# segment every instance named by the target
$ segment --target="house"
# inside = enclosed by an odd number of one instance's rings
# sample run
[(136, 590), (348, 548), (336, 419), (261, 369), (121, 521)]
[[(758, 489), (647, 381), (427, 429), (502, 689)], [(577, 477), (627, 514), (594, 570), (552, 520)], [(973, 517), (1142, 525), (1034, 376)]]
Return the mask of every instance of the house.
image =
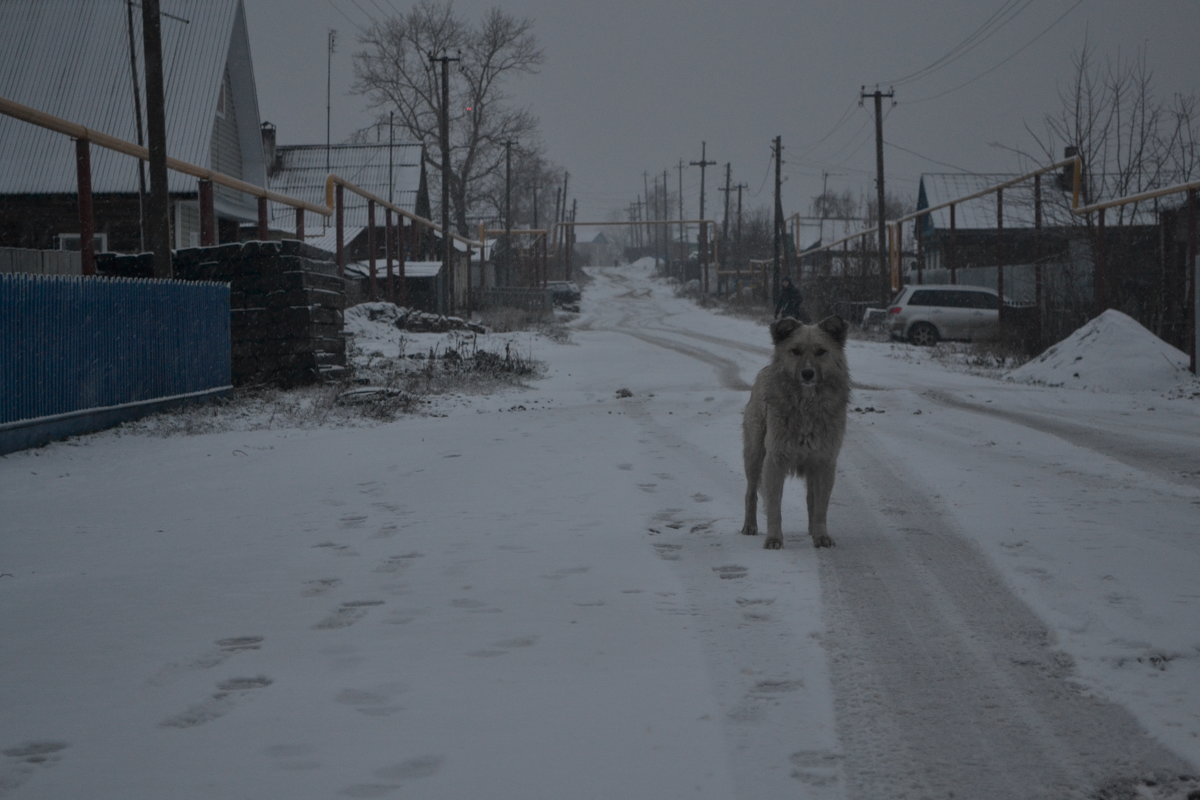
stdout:
[[(133, 143), (145, 142), (145, 82), (140, 5), (122, 0), (5, 0), (0, 3), (0, 96)], [(255, 84), (243, 0), (171, 0), (163, 3), (161, 28), (168, 155), (263, 186), (266, 175)], [(0, 246), (45, 249), (79, 249), (75, 150), (70, 138), (6, 116), (0, 118)], [(142, 161), (95, 146), (91, 149), (91, 166), (98, 250), (133, 252), (144, 250), (139, 198), (149, 185)], [(171, 171), (169, 177), (173, 245), (186, 248), (199, 244), (200, 226), (197, 179)], [(213, 194), (219, 241), (237, 240), (241, 224), (258, 219), (256, 199), (217, 185)]]
[(620, 261), (623, 249), (601, 230), (588, 241), (575, 241), (574, 250), (580, 266), (603, 266), (616, 265)]
[[(430, 200), (422, 146), (415, 143), (389, 143), (314, 145), (277, 145), (275, 126), (266, 121), (262, 127), (262, 138), (268, 164), (267, 173), (268, 189), (321, 206), (326, 203), (326, 178), (332, 173), (416, 216), (430, 219)], [(344, 192), (344, 241), (348, 249), (347, 262), (368, 260), (368, 201), (353, 192)], [(307, 212), (305, 221), (306, 243), (332, 253), (336, 253), (336, 232), (333, 218)], [(273, 202), (268, 204), (272, 228), (290, 232), (295, 230), (295, 210)], [(431, 237), (427, 235), (422, 241), (412, 240), (405, 243), (406, 258), (415, 258), (433, 254)], [(379, 259), (384, 257), (384, 208), (376, 208), (376, 254)]]
[[(326, 178), (332, 173), (415, 216), (430, 220), (430, 200), (422, 144), (393, 142), (321, 145), (278, 145), (276, 127), (266, 121), (262, 127), (263, 147), (267, 157), (268, 189), (322, 206), (326, 201)], [(398, 276), (401, 250), (406, 264), (406, 290), (397, 292), (400, 297), (437, 298), (438, 270), (428, 266), (440, 253), (440, 239), (425, 226), (413, 226), (411, 220), (405, 220), (403, 237), (395, 227), (397, 242), (393, 251), (394, 275)], [(345, 252), (347, 290), (352, 302), (369, 298), (370, 236), (368, 200), (352, 192), (344, 190), (343, 237)], [(306, 243), (335, 257), (337, 249), (336, 219), (307, 212), (304, 226)], [(386, 273), (385, 208), (375, 207), (374, 234), (377, 280), (384, 281)], [(291, 235), (295, 228), (295, 210), (282, 204), (269, 203), (270, 226)], [(422, 262), (421, 268), (407, 269), (408, 263)], [(399, 215), (393, 214), (392, 226), (399, 226)]]

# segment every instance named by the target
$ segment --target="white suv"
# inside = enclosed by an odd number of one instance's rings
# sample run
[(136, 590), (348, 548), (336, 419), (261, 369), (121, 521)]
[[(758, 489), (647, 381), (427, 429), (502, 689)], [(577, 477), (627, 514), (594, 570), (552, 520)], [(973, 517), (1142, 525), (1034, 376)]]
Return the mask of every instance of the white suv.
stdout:
[(943, 284), (905, 286), (888, 307), (890, 336), (895, 339), (903, 339), (922, 346), (932, 345), (943, 339), (973, 340), (993, 338), (999, 333), (1000, 296), (995, 290), (986, 287)]

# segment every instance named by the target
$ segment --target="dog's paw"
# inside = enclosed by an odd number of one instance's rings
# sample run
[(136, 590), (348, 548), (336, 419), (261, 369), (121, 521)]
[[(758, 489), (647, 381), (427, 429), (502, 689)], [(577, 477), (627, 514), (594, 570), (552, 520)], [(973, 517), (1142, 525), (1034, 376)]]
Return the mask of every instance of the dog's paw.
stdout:
[(782, 538), (767, 538), (764, 543), (764, 549), (778, 550), (783, 548), (783, 542)]
[(814, 547), (818, 548), (827, 547), (834, 547), (835, 543), (831, 537), (827, 535), (822, 535), (818, 536), (814, 536), (813, 541)]
[(741, 534), (748, 536), (754, 536), (758, 535), (758, 530), (756, 526), (747, 524), (741, 530)]

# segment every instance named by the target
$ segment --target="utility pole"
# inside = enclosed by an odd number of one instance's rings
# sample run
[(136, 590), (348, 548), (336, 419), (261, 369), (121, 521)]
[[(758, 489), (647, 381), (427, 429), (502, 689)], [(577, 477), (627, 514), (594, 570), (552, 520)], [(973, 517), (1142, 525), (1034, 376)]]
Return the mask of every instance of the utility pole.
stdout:
[[(145, 58), (149, 174), (151, 191), (148, 218), (148, 240), (155, 259), (153, 273), (156, 278), (173, 278), (170, 232), (169, 195), (167, 166), (165, 108), (162, 64), (160, 0), (142, 0), (143, 45)], [(86, 248), (93, 247), (90, 241), (80, 245)]]
[[(724, 193), (724, 211), (722, 224), (721, 245), (718, 264), (720, 268), (728, 269), (729, 220), (730, 212), (730, 198), (732, 189), (731, 180), (731, 163), (727, 161), (725, 173), (725, 185), (718, 189)], [(722, 291), (721, 282), (718, 278), (718, 292)]]
[(780, 295), (781, 285), (781, 267), (780, 263), (781, 249), (781, 232), (783, 225), (783, 221), (781, 197), (781, 153), (782, 149), (781, 136), (777, 136), (774, 141), (775, 181), (775, 207), (773, 245), (773, 265), (771, 299), (772, 305), (777, 304)]
[(703, 221), (705, 217), (705, 168), (718, 162), (706, 160), (706, 142), (702, 140), (702, 153), (701, 160), (688, 162), (692, 166), (699, 166), (701, 170), (701, 186), (699, 208), (700, 229), (698, 238), (702, 273), (701, 278), (702, 291), (706, 294), (708, 290), (707, 271), (707, 257), (708, 237), (707, 226)]
[(635, 205), (637, 210), (637, 214), (636, 218), (638, 223), (636, 245), (639, 250), (643, 247), (644, 227), (643, 223), (644, 219), (643, 212), (643, 201), (640, 194), (635, 201)]
[(450, 233), (449, 182), (450, 178), (449, 97), (449, 63), (461, 61), (461, 57), (451, 57), (447, 54), (437, 57), (429, 53), (429, 63), (440, 62), (441, 68), (440, 141), (441, 159), (441, 218), (443, 254), (443, 294), (442, 311), (447, 312), (453, 310), (454, 299), (453, 238)]
[(742, 264), (742, 194), (744, 189), (748, 188), (748, 184), (740, 183), (734, 187), (737, 191), (737, 216), (735, 234), (735, 244), (736, 252), (735, 256), (736, 264), (736, 268), (740, 271)]
[(684, 257), (686, 260), (687, 248), (686, 243), (687, 239), (686, 232), (686, 228), (684, 222), (684, 210), (683, 191), (682, 174), (685, 165), (683, 159), (680, 159), (678, 163), (678, 188), (679, 234)]
[(331, 172), (331, 161), (330, 157), (331, 145), (331, 90), (332, 56), (335, 51), (336, 38), (337, 30), (330, 28), (327, 34), (327, 123), (326, 152), (326, 173)]
[[(660, 226), (664, 253), (664, 267), (669, 275), (670, 267), (670, 253), (671, 249), (669, 239), (671, 226), (664, 224)], [(664, 169), (662, 179), (663, 194), (662, 203), (663, 212), (662, 217), (664, 221), (669, 219), (669, 209), (668, 180), (669, 170)]]
[[(643, 174), (645, 205), (644, 221), (648, 222), (651, 216), (650, 205), (651, 200), (650, 196), (648, 180), (648, 172), (644, 171)], [(653, 233), (649, 225), (644, 225), (644, 237), (646, 246), (653, 248), (652, 237)]]
[(877, 89), (872, 93), (866, 93), (864, 85), (860, 94), (860, 101), (873, 96), (875, 119), (877, 175), (877, 201), (878, 255), (881, 284), (881, 302), (887, 303), (890, 295), (890, 270), (888, 264), (885, 200), (882, 115), (882, 98), (894, 98), (894, 90), (889, 90), (886, 94)]
[(504, 263), (507, 271), (511, 274), (512, 263), (511, 244), (512, 225), (511, 212), (511, 158), (512, 140), (505, 140), (505, 232)]

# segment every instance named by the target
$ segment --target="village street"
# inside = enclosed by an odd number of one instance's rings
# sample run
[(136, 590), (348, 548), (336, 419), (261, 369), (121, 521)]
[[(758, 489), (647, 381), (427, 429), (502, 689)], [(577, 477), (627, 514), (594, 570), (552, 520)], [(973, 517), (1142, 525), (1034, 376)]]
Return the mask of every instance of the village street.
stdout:
[(429, 413), (378, 425), (250, 430), (163, 437), (139, 430), (97, 434), (0, 459), (0, 798), (138, 797), (671, 798), (1187, 798), (1200, 768), (1200, 542), (1194, 534), (1200, 503), (1200, 411), (1188, 391), (1098, 391), (1032, 386), (954, 369), (911, 346), (853, 339), (847, 351), (856, 389), (829, 520), (835, 549), (813, 550), (805, 529), (802, 485), (791, 481), (784, 495), (784, 551), (741, 535), (740, 413), (755, 373), (770, 356), (765, 325), (699, 308), (635, 266), (595, 270), (568, 342), (516, 334), (511, 345), (548, 364), (546, 377), (490, 396), (445, 398)]

